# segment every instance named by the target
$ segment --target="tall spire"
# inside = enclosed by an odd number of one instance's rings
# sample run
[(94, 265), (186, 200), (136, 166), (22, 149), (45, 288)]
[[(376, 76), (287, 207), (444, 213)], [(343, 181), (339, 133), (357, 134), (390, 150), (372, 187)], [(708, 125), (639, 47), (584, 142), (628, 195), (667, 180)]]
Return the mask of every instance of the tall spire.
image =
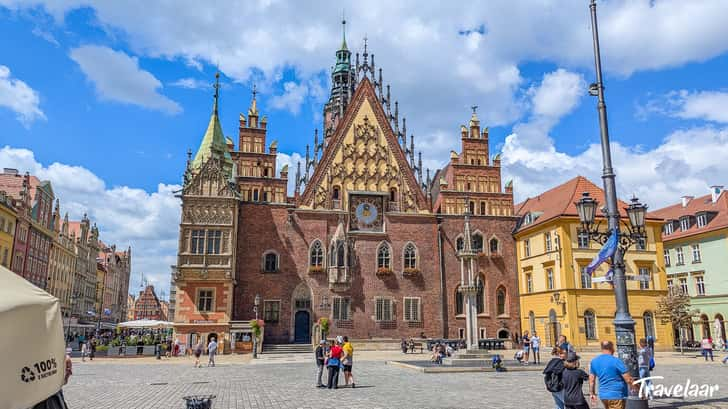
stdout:
[(256, 97), (257, 93), (257, 89), (256, 84), (253, 84), (252, 91), (252, 98), (251, 105), (249, 109), (248, 114), (250, 116), (258, 116), (257, 104)]
[(343, 10), (342, 12), (342, 41), (341, 50), (347, 50), (346, 35), (346, 25), (345, 14)]
[(218, 70), (215, 75), (215, 83), (213, 86), (214, 90), (214, 101), (213, 114), (218, 117), (218, 113), (219, 91), (220, 87), (219, 83), (219, 79), (220, 75)]

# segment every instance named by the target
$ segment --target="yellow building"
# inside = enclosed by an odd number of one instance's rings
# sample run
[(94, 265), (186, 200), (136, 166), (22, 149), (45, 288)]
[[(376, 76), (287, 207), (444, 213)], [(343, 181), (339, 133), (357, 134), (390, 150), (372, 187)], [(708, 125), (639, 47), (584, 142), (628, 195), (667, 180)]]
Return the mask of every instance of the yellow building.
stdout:
[(0, 265), (9, 268), (12, 260), (16, 220), (16, 212), (13, 203), (13, 199), (3, 191), (0, 191)]
[[(565, 335), (572, 344), (582, 348), (597, 347), (600, 340), (615, 340), (613, 323), (616, 307), (614, 292), (610, 283), (598, 281), (606, 275), (609, 267), (605, 262), (591, 276), (584, 271), (586, 267), (599, 251), (601, 245), (589, 239), (582, 231), (575, 205), (585, 191), (598, 201), (600, 207), (606, 203), (602, 189), (580, 176), (515, 206), (516, 214), (522, 218), (514, 235), (516, 239), (520, 295), (521, 327), (523, 331), (537, 332), (546, 346), (553, 346), (559, 335)], [(657, 301), (667, 293), (666, 277), (661, 236), (662, 220), (647, 218), (646, 223), (646, 240), (631, 247), (625, 255), (626, 273), (628, 277), (649, 276), (647, 281), (631, 280), (627, 281), (630, 312), (634, 319), (637, 339), (654, 334), (657, 349), (667, 349), (673, 346), (672, 331), (669, 324), (663, 324), (655, 315)], [(619, 205), (625, 225), (629, 223), (625, 210), (627, 204), (620, 201)], [(605, 230), (606, 220), (598, 216), (596, 223), (602, 220), (601, 229)]]
[(54, 234), (51, 246), (48, 269), (48, 282), (47, 291), (58, 298), (61, 303), (62, 312), (64, 316), (71, 313), (71, 295), (73, 287), (73, 277), (76, 267), (76, 256), (73, 238), (69, 235), (69, 223), (67, 213), (62, 221), (60, 215), (59, 202), (57, 198), (53, 218), (53, 228)]

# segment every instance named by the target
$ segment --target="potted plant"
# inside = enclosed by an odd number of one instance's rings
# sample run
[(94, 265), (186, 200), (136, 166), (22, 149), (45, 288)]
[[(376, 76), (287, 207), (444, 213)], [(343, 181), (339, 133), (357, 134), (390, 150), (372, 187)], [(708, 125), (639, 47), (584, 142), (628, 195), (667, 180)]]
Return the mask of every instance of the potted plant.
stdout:
[(318, 321), (318, 324), (320, 328), (322, 337), (325, 341), (327, 335), (329, 331), (330, 322), (328, 318), (324, 317), (320, 317)]
[(257, 354), (258, 344), (260, 337), (262, 333), (262, 330), (265, 324), (263, 320), (257, 319), (250, 320), (250, 324), (253, 336), (253, 358), (257, 358)]

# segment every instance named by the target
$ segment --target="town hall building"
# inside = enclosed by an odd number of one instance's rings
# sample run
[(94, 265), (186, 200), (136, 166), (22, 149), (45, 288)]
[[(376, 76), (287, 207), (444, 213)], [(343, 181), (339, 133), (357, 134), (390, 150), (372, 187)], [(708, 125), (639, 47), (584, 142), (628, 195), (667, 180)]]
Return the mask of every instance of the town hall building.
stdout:
[[(468, 125), (454, 126), (452, 137), (461, 139), (461, 152), (451, 152), (448, 164), (433, 174), (422, 168), (421, 154), (415, 154), (414, 136), (407, 134), (407, 124), (382, 77), (365, 45), (362, 55), (356, 54), (354, 63), (344, 37), (332, 71), (330, 96), (324, 107), (321, 138), (316, 130), (312, 148), (307, 147), (306, 158), (291, 175), (287, 166), (276, 169), (277, 143), (267, 139), (268, 121), (259, 111), (255, 90), (247, 114), (239, 114), (237, 141), (225, 137), (218, 113), (219, 87), (216, 81), (213, 113), (196, 155), (190, 152), (181, 195), (182, 207), (177, 265), (173, 268), (173, 280), (176, 286), (175, 331), (187, 346), (216, 336), (228, 350), (240, 350), (249, 339), (249, 321), (256, 317), (264, 321), (264, 343), (310, 343), (318, 332), (317, 321), (328, 318), (330, 335), (346, 335), (355, 340), (398, 340), (404, 337), (466, 338), (466, 314), (472, 324), (468, 339), (500, 338), (511, 339), (520, 333), (515, 251), (512, 233), (518, 220), (513, 211), (513, 186), (501, 180), (500, 156), (489, 153), (488, 128), (482, 128), (474, 107)], [(295, 178), (295, 189), (290, 196), (286, 189), (289, 177)]]

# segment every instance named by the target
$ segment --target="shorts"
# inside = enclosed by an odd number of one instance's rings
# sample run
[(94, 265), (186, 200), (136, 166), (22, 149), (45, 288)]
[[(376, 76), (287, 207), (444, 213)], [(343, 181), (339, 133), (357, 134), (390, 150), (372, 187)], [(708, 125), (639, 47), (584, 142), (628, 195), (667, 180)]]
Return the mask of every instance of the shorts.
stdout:
[(343, 371), (346, 372), (352, 372), (352, 366), (351, 364), (349, 365), (343, 365)]
[(195, 352), (194, 354), (196, 358), (199, 358), (201, 355), (201, 353), (199, 352)]
[(620, 400), (616, 399), (614, 400), (602, 400), (603, 406), (604, 404), (605, 409), (625, 409), (626, 407), (626, 400)]

